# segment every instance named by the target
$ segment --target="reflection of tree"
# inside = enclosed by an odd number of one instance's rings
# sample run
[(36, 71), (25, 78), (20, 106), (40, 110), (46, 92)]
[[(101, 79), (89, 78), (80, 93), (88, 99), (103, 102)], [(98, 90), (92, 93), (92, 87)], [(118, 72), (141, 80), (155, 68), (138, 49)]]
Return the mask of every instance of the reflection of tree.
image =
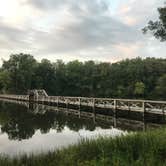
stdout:
[(25, 123), (19, 123), (13, 119), (14, 120), (10, 121), (3, 126), (2, 126), (1, 130), (3, 131), (1, 132), (6, 132), (8, 135), (9, 139), (19, 139), (17, 140), (27, 139), (31, 137), (32, 137), (35, 132), (35, 130)]
[(48, 133), (51, 128), (56, 129), (58, 133), (59, 132), (62, 132), (65, 126), (66, 126), (71, 130), (77, 131), (83, 128), (87, 129), (88, 130), (93, 130), (95, 129), (95, 125), (94, 125), (92, 120), (82, 119), (79, 118), (70, 114), (69, 116), (64, 114), (63, 112), (58, 113), (56, 112), (47, 111), (43, 114), (40, 114), (40, 112), (36, 113), (30, 111), (26, 108), (22, 106), (14, 104), (5, 103), (5, 104), (0, 102), (0, 123), (2, 132), (8, 133), (9, 139), (17, 139), (19, 140), (31, 138), (35, 132), (35, 131), (39, 129), (42, 133)]
[[(92, 120), (87, 121), (86, 119), (80, 119), (70, 116), (70, 118), (68, 118), (67, 125), (71, 130), (78, 131), (83, 128), (86, 128), (88, 130), (94, 130), (95, 129), (95, 125), (94, 125)], [(75, 123), (73, 123), (74, 120)]]
[(35, 130), (40, 129), (42, 133), (48, 133), (54, 122), (54, 115), (53, 117), (50, 113), (42, 114), (34, 114), (30, 112), (28, 112), (26, 108), (19, 105), (15, 105), (6, 103), (7, 104), (1, 105), (0, 106), (1, 109), (0, 114), (0, 118), (7, 117), (9, 117), (1, 120), (0, 120), (1, 128), (2, 132), (6, 132), (8, 135), (10, 140), (11, 139), (18, 139), (18, 140), (31, 138), (35, 132)]

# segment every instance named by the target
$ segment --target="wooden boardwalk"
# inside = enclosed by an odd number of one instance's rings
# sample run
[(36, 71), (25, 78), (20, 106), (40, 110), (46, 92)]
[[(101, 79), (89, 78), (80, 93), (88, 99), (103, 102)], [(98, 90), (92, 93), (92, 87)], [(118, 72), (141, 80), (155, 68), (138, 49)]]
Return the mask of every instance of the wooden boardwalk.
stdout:
[(79, 97), (75, 97), (55, 96), (48, 96), (48, 95), (44, 93), (44, 95), (37, 95), (32, 97), (31, 95), (0, 95), (0, 98), (16, 100), (20, 101), (24, 101), (40, 103), (53, 105), (66, 107), (67, 108), (70, 106), (74, 106), (80, 109), (81, 107), (85, 107), (90, 108), (93, 110), (98, 109), (96, 108), (103, 109), (111, 109), (115, 111), (118, 110), (123, 110), (139, 112), (143, 113), (143, 116), (146, 112), (155, 114), (166, 115), (166, 101), (161, 101), (143, 100), (123, 99), (103, 98), (97, 98)]
[(162, 127), (162, 123), (161, 125), (160, 121), (154, 122), (145, 122), (147, 121), (143, 119), (138, 120), (130, 119), (123, 117), (119, 117), (116, 115), (111, 116), (99, 114), (93, 113), (95, 112), (90, 112), (82, 111), (78, 109), (72, 109), (62, 108), (54, 106), (40, 104), (36, 103), (32, 103), (25, 101), (16, 100), (6, 99), (3, 98), (2, 101), (17, 104), (22, 105), (26, 107), (28, 111), (32, 113), (33, 114), (44, 114), (48, 111), (53, 111), (57, 113), (62, 113), (62, 112), (67, 116), (73, 115), (77, 117), (78, 118), (85, 119), (89, 119), (93, 120), (93, 123), (96, 124), (103, 124), (104, 126), (107, 125), (113, 127), (130, 131), (136, 131), (141, 130), (145, 131), (149, 129)]

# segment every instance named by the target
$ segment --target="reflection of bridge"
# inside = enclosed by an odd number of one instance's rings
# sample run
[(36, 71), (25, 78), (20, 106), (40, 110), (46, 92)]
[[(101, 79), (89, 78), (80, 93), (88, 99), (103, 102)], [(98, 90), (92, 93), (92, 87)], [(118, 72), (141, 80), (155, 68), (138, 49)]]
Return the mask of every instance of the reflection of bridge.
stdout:
[(113, 116), (104, 115), (93, 112), (89, 112), (83, 111), (79, 109), (70, 109), (54, 106), (40, 104), (27, 102), (26, 101), (22, 101), (6, 99), (1, 99), (2, 101), (21, 105), (26, 107), (30, 113), (35, 114), (44, 114), (49, 111), (52, 111), (58, 113), (63, 113), (68, 116), (75, 116), (78, 118), (85, 119), (89, 119), (93, 120), (93, 123), (96, 124), (101, 124), (105, 126), (106, 124), (106, 126), (110, 125), (116, 128), (127, 130), (135, 131), (142, 130), (148, 130), (148, 129), (161, 127), (163, 122), (161, 121), (157, 121), (157, 123), (149, 121), (146, 121), (144, 118), (139, 120), (129, 119), (131, 118), (126, 118), (122, 116), (118, 116), (115, 114), (111, 115)]
[(52, 104), (58, 106), (62, 106), (68, 108), (71, 106), (74, 106), (80, 109), (81, 107), (92, 108), (93, 110), (98, 109), (111, 109), (115, 111), (116, 113), (116, 110), (126, 110), (134, 112), (139, 112), (143, 113), (143, 117), (145, 112), (163, 115), (165, 116), (166, 112), (166, 101), (162, 101), (142, 100), (122, 99), (102, 98), (98, 98), (78, 97), (74, 97), (54, 96), (48, 96), (46, 92), (43, 90), (32, 90), (30, 91), (29, 91), (28, 95), (0, 95), (0, 98), (13, 99), (13, 100), (26, 101), (41, 103), (46, 104)]

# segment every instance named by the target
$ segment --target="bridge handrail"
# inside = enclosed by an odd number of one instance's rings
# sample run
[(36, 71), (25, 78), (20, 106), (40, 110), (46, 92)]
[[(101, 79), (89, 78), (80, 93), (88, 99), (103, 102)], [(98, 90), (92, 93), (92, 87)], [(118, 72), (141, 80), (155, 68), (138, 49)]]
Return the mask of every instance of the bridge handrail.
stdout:
[(158, 101), (153, 100), (149, 100), (135, 99), (127, 99), (113, 98), (102, 98), (88, 97), (80, 97), (66, 96), (47, 96), (49, 97), (53, 97), (58, 98), (62, 97), (68, 99), (82, 99), (93, 100), (91, 99), (100, 100), (107, 100), (112, 101), (110, 100), (114, 101), (112, 100), (120, 101), (122, 101), (131, 102), (129, 101), (134, 102), (138, 102), (151, 103), (166, 104), (166, 101), (160, 101), (156, 100)]
[[(89, 100), (98, 100), (109, 101), (113, 101), (117, 100), (115, 101), (131, 102), (149, 103), (160, 104), (166, 104), (166, 101), (160, 101), (150, 100), (134, 99), (128, 99), (112, 98), (104, 98), (88, 97), (81, 97), (65, 96), (46, 96), (43, 98), (54, 98), (58, 99), (56, 98), (71, 99), (76, 99), (80, 100), (78, 99)], [(0, 97), (15, 98), (23, 98), (28, 99), (29, 97), (29, 95), (22, 95), (6, 94), (0, 94)]]

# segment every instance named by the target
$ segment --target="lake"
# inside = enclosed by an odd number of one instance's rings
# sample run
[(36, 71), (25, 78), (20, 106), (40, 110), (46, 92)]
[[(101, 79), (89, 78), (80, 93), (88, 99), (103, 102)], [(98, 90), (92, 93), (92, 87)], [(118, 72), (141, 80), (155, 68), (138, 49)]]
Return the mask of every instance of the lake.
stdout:
[[(121, 117), (96, 114), (92, 112), (88, 112), (79, 110), (72, 110), (37, 104), (31, 104), (24, 102), (19, 102), (7, 100), (1, 100), (0, 103), (0, 154), (3, 154), (11, 156), (26, 154), (37, 154), (55, 150), (55, 149), (59, 149), (76, 143), (82, 139), (87, 138), (96, 138), (99, 136), (110, 136), (114, 137), (122, 134), (126, 134), (135, 131), (140, 131), (161, 127), (166, 123), (161, 124), (151, 123), (154, 121), (154, 117), (151, 122), (142, 121), (135, 119), (128, 119)], [(158, 118), (156, 122), (159, 122)]]

